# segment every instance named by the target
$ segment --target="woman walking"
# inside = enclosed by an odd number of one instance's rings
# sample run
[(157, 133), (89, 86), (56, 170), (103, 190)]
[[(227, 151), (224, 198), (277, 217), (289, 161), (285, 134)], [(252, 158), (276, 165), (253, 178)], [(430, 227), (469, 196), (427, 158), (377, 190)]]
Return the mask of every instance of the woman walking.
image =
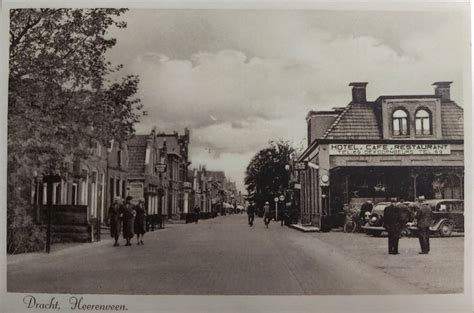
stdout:
[(119, 246), (118, 240), (120, 235), (122, 223), (123, 209), (123, 203), (121, 198), (120, 197), (116, 197), (108, 212), (111, 237), (114, 238), (115, 242), (113, 246)]
[(133, 238), (134, 234), (134, 224), (136, 212), (133, 207), (131, 203), (132, 197), (128, 196), (125, 203), (124, 207), (123, 220), (123, 236), (125, 240), (126, 238), (126, 242), (125, 246), (131, 246), (130, 240)]
[(270, 222), (271, 218), (270, 213), (270, 207), (269, 202), (265, 202), (265, 204), (263, 208), (264, 212), (264, 222), (267, 229)]
[(137, 236), (137, 245), (142, 245), (144, 244), (143, 239), (144, 235), (146, 232), (146, 216), (147, 216), (145, 207), (144, 203), (144, 199), (140, 199), (138, 204), (135, 208), (136, 212), (135, 223), (135, 233)]

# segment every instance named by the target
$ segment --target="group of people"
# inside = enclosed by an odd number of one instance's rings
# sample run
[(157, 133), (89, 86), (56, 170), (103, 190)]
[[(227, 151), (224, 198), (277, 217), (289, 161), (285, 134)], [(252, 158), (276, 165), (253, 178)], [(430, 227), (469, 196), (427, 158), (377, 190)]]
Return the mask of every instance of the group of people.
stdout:
[(109, 209), (109, 221), (111, 237), (115, 239), (114, 246), (119, 246), (118, 240), (122, 231), (123, 237), (126, 241), (125, 246), (131, 246), (131, 241), (135, 234), (137, 235), (137, 245), (143, 245), (144, 234), (146, 233), (146, 215), (147, 217), (145, 206), (144, 199), (139, 199), (138, 204), (134, 205), (131, 201), (133, 197), (127, 196), (124, 203), (123, 198), (117, 197)]
[[(399, 254), (398, 248), (399, 240), (401, 233), (409, 218), (410, 214), (409, 208), (401, 201), (397, 202), (397, 198), (392, 198), (389, 205), (384, 209), (384, 223), (388, 233), (388, 248), (389, 254), (394, 255)], [(430, 251), (429, 232), (430, 232), (429, 228), (432, 221), (432, 211), (428, 204), (425, 203), (425, 196), (419, 196), (415, 213), (415, 217), (417, 221), (418, 234), (421, 251), (420, 254), (428, 254)]]
[[(267, 229), (272, 218), (271, 214), (270, 205), (268, 201), (267, 201), (263, 207), (263, 217), (264, 223)], [(256, 210), (255, 204), (252, 201), (247, 208), (248, 220), (249, 226), (253, 226), (254, 218), (255, 218)], [(287, 215), (286, 210), (282, 210), (280, 218), (281, 226), (283, 226), (286, 215)]]

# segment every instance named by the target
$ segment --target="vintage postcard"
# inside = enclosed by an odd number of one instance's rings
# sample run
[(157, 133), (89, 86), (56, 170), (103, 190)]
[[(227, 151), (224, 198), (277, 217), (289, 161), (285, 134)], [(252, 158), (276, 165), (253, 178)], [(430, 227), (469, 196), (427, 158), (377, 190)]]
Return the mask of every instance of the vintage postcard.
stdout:
[(471, 22), (469, 2), (292, 2), (140, 2), (46, 2), (30, 3), (7, 1), (2, 9), (3, 90), (5, 124), (2, 142), (4, 154), (4, 256), (5, 282), (2, 305), (3, 312), (320, 312), (426, 312), (430, 311), (468, 312), (472, 311), (472, 213), (471, 172)]

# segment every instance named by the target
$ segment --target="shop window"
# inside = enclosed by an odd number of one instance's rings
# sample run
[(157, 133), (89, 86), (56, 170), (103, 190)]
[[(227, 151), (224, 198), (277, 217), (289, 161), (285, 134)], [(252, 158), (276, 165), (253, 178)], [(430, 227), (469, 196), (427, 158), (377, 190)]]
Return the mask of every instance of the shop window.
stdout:
[(416, 112), (415, 117), (415, 127), (416, 135), (431, 135), (432, 133), (431, 120), (431, 116), (430, 112), (424, 109), (421, 109)]
[(408, 129), (408, 116), (407, 112), (401, 109), (395, 110), (392, 116), (393, 126), (393, 135), (396, 136), (400, 136), (407, 135), (409, 134)]

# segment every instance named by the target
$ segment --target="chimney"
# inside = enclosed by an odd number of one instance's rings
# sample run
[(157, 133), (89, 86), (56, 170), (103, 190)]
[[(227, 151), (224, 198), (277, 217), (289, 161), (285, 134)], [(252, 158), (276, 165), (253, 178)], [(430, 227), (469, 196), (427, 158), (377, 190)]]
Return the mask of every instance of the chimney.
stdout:
[(450, 98), (450, 84), (453, 82), (451, 81), (443, 81), (439, 82), (436, 82), (431, 85), (436, 86), (435, 89), (435, 95), (437, 95), (441, 96), (441, 100), (442, 102), (451, 101)]
[(352, 102), (357, 103), (364, 103), (367, 101), (366, 96), (366, 87), (368, 83), (366, 82), (352, 82), (348, 85), (353, 87), (352, 90)]

